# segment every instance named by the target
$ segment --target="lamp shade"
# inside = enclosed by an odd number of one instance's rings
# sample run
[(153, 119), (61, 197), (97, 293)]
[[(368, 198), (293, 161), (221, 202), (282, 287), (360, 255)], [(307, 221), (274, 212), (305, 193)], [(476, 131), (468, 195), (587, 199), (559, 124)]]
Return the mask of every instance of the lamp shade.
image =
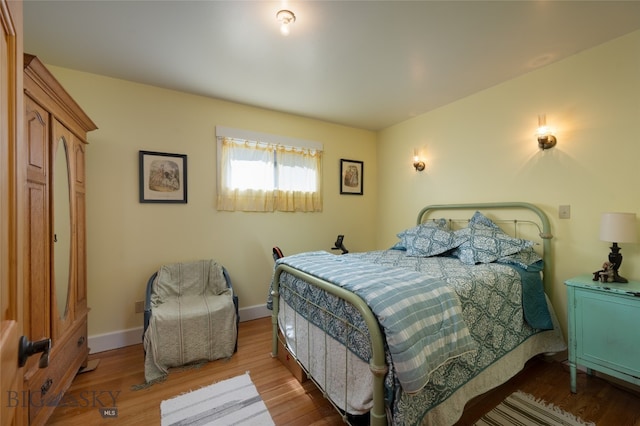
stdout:
[(637, 242), (637, 234), (636, 213), (626, 213), (610, 212), (602, 214), (600, 228), (600, 240), (609, 242), (624, 243), (633, 243)]

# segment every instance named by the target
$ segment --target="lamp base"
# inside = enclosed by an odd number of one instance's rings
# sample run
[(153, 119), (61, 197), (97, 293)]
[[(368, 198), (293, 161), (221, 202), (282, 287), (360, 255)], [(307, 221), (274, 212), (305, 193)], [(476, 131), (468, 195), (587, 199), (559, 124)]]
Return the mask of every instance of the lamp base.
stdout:
[(613, 280), (613, 282), (620, 283), (628, 283), (628, 279), (625, 278), (621, 276), (616, 272), (618, 271), (614, 271)]
[(622, 254), (620, 252), (620, 248), (616, 242), (613, 242), (610, 248), (611, 252), (609, 254), (608, 258), (611, 265), (612, 272), (610, 276), (613, 279), (609, 282), (628, 283), (628, 280), (617, 273), (621, 265), (623, 258)]

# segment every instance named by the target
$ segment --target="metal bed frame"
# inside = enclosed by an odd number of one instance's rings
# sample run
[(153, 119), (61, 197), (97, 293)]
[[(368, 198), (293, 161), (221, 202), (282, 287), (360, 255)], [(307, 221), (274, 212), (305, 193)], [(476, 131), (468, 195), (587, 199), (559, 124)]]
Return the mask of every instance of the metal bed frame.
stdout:
[[(331, 283), (286, 265), (280, 264), (275, 269), (271, 293), (273, 301), (272, 318), (273, 333), (272, 338), (272, 356), (277, 358), (278, 348), (278, 325), (280, 276), (284, 272), (290, 274), (339, 298), (344, 300), (354, 306), (361, 314), (368, 328), (370, 340), (372, 355), (369, 361), (369, 367), (373, 377), (373, 406), (369, 413), (371, 426), (381, 426), (387, 424), (387, 420), (384, 397), (384, 381), (388, 368), (385, 361), (384, 340), (377, 319), (366, 303), (357, 295)], [(474, 203), (429, 205), (420, 210), (417, 219), (417, 224), (421, 224), (436, 211), (473, 210), (496, 210), (503, 209), (528, 210), (536, 215), (541, 224), (527, 220), (522, 221), (516, 220), (506, 221), (496, 220), (497, 223), (512, 222), (517, 230), (518, 223), (526, 222), (535, 225), (538, 229), (542, 244), (542, 256), (544, 261), (543, 280), (545, 292), (550, 292), (552, 284), (552, 277), (550, 272), (551, 262), (551, 245), (550, 241), (552, 237), (548, 217), (541, 209), (531, 203), (521, 202), (503, 202), (499, 203)], [(324, 392), (321, 386), (309, 375), (319, 388)], [(346, 413), (342, 418), (347, 422)], [(336, 405), (329, 399), (334, 406)]]

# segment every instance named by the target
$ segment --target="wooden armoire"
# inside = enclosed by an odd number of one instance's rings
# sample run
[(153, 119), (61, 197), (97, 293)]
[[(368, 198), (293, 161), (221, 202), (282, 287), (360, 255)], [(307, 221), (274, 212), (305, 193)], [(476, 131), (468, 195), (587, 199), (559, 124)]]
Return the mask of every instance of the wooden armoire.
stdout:
[(85, 215), (86, 193), (85, 154), (87, 133), (97, 127), (36, 56), (24, 54), (24, 136), (26, 147), (26, 215), (24, 301), (24, 333), (37, 353), (25, 360), (23, 387), (28, 408), (25, 414), (26, 424), (37, 425), (44, 424), (55, 408), (55, 401), (60, 399), (81, 367), (86, 365), (89, 351), (87, 343), (87, 316), (86, 225)]

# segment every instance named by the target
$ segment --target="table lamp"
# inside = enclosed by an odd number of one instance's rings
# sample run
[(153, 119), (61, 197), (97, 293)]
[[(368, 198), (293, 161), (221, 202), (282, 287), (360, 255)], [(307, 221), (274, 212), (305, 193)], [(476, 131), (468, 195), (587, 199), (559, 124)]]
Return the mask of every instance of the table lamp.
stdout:
[(620, 283), (628, 283), (627, 279), (619, 275), (618, 271), (623, 259), (618, 243), (637, 243), (637, 234), (636, 213), (626, 213), (610, 212), (602, 214), (600, 228), (600, 240), (612, 243), (611, 250), (609, 254), (609, 261), (612, 265), (613, 273), (613, 281)]

